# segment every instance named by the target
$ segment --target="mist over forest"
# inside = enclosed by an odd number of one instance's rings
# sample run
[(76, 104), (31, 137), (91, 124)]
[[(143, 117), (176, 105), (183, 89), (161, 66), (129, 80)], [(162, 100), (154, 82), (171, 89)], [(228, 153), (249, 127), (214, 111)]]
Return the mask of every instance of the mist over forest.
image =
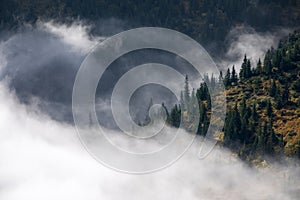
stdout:
[[(193, 0), (127, 1), (69, 0), (1, 0), (0, 7), (0, 192), (0, 200), (34, 199), (103, 199), (107, 200), (126, 199), (234, 199), (279, 199), (294, 200), (300, 197), (300, 65), (300, 2), (296, 0), (281, 1), (257, 0)], [(195, 68), (185, 59), (171, 52), (155, 49), (141, 49), (125, 54), (114, 60), (104, 72), (98, 83), (95, 96), (96, 119), (89, 114), (89, 123), (99, 123), (110, 142), (126, 152), (149, 153), (163, 147), (179, 135), (183, 144), (195, 135), (195, 140), (183, 155), (177, 161), (157, 172), (140, 175), (121, 173), (104, 165), (91, 153), (77, 133), (72, 106), (72, 96), (77, 73), (85, 59), (104, 41), (116, 34), (138, 27), (161, 27), (179, 31), (200, 43), (212, 58), (218, 69), (218, 74), (204, 73), (200, 81)], [(174, 82), (171, 76), (163, 80), (182, 93), (179, 99), (169, 88), (156, 84), (148, 84), (138, 88), (131, 96), (127, 105), (131, 120), (143, 130), (152, 131), (160, 128), (161, 124), (155, 122), (155, 117), (164, 120), (163, 134), (159, 134), (148, 140), (131, 140), (118, 125), (111, 107), (114, 90), (123, 75), (148, 63), (163, 64), (179, 72), (183, 78)], [(224, 118), (213, 118), (214, 101), (219, 102), (223, 94), (226, 98), (226, 112)], [(204, 160), (197, 157), (204, 141), (215, 146)], [(224, 127), (213, 138), (209, 138), (209, 127), (215, 127), (223, 121)], [(150, 75), (145, 73), (133, 78), (141, 80), (160, 77), (161, 71)], [(96, 138), (90, 137), (87, 141), (96, 146), (100, 144)], [(127, 102), (121, 97), (119, 107), (125, 107)], [(222, 94), (215, 96), (209, 92), (222, 90)], [(146, 159), (144, 163), (128, 163), (128, 165), (148, 165)], [(115, 153), (107, 151), (107, 156), (113, 157)], [(115, 163), (126, 163), (125, 157)], [(154, 162), (164, 162), (163, 157)], [(134, 134), (140, 134), (132, 128)]]

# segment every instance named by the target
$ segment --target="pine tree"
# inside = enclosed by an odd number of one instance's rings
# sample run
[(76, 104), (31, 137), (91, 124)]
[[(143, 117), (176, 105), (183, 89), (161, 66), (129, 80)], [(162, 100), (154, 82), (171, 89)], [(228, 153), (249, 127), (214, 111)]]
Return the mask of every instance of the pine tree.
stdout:
[(257, 143), (256, 150), (261, 152), (262, 153), (264, 152), (265, 146), (264, 141), (265, 143), (264, 139), (265, 140), (263, 131), (261, 125), (258, 126), (258, 131), (257, 136), (256, 136), (258, 140)]
[(224, 83), (225, 87), (227, 87), (231, 86), (231, 75), (230, 70), (228, 67), (227, 72), (224, 79)]
[(266, 152), (269, 154), (273, 154), (274, 152), (274, 147), (278, 142), (278, 140), (275, 134), (273, 128), (273, 124), (272, 119), (271, 117), (268, 129), (268, 137), (266, 143)]
[(235, 70), (235, 66), (233, 64), (232, 71), (230, 81), (232, 83), (235, 85), (237, 84), (238, 80), (237, 74)]
[(247, 61), (246, 69), (245, 78), (248, 78), (252, 76), (252, 74), (251, 63), (249, 59)]
[(271, 80), (271, 86), (269, 92), (269, 93), (271, 97), (275, 97), (277, 88), (276, 85), (276, 84), (275, 80)]
[(289, 90), (288, 83), (285, 83), (284, 88), (282, 94), (282, 103), (285, 105), (289, 100)]
[(266, 114), (269, 118), (272, 117), (273, 111), (272, 107), (272, 103), (271, 103), (270, 99), (268, 99), (267, 104), (266, 110)]
[(262, 147), (263, 147), (262, 149), (264, 153), (266, 151), (266, 147), (268, 138), (268, 127), (266, 122), (263, 123), (262, 138), (262, 145), (263, 143)]
[(281, 109), (283, 105), (282, 98), (279, 87), (276, 87), (276, 92), (275, 96), (276, 108), (277, 110)]
[(230, 108), (226, 115), (224, 131), (224, 142), (225, 144), (229, 144), (231, 141), (231, 140), (235, 139), (234, 136), (234, 125), (233, 114), (233, 110), (231, 109)]
[(218, 81), (219, 83), (223, 83), (224, 79), (223, 81), (224, 77), (223, 79), (223, 73), (224, 72), (220, 71)]
[(196, 105), (197, 101), (195, 94), (195, 92), (194, 88), (193, 88), (190, 101), (189, 106), (189, 110), (190, 120), (193, 122), (196, 118), (199, 113), (197, 113), (198, 111), (198, 109), (196, 109)]
[(188, 103), (190, 100), (190, 95), (189, 84), (188, 75), (186, 75), (185, 79), (184, 94), (184, 100), (185, 104), (184, 102), (185, 110), (189, 109), (188, 108)]
[(243, 98), (240, 106), (241, 108), (241, 116), (243, 117), (247, 115), (247, 110), (246, 99), (243, 95)]
[(245, 54), (243, 62), (240, 70), (240, 74), (239, 75), (241, 80), (244, 80), (246, 78), (247, 68), (247, 58), (246, 54)]
[(251, 117), (254, 122), (257, 122), (258, 120), (259, 116), (257, 112), (256, 103), (257, 105), (256, 101), (255, 101), (252, 108)]
[(262, 69), (262, 65), (260, 57), (257, 64), (256, 71), (257, 75), (261, 74), (263, 70)]
[(241, 128), (242, 124), (241, 123), (241, 119), (237, 104), (237, 102), (234, 107), (233, 114), (233, 118), (232, 118), (234, 126), (233, 139), (237, 139), (240, 138), (241, 140)]
[(181, 120), (181, 112), (180, 107), (177, 106), (177, 103), (174, 108), (171, 111), (170, 115), (171, 121), (171, 125), (178, 128), (180, 126)]
[(270, 75), (272, 71), (272, 67), (271, 56), (271, 52), (272, 51), (268, 50), (265, 56), (263, 70), (266, 75)]

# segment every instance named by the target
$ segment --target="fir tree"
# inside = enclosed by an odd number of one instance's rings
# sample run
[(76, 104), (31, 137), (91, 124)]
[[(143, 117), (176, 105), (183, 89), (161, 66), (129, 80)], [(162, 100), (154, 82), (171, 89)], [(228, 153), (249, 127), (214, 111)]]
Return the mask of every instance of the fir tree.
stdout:
[(180, 126), (181, 120), (181, 112), (180, 107), (177, 106), (177, 103), (174, 108), (171, 111), (170, 115), (171, 121), (171, 125), (178, 128)]
[(238, 80), (237, 74), (235, 70), (235, 66), (233, 64), (232, 71), (230, 81), (232, 83), (236, 85), (237, 84)]
[(271, 103), (270, 99), (268, 99), (267, 104), (266, 110), (266, 114), (269, 118), (272, 117), (273, 111), (272, 107), (272, 103)]
[(276, 109), (278, 109), (278, 110), (282, 108), (283, 105), (282, 98), (279, 87), (276, 87), (275, 101), (276, 103)]
[(271, 56), (271, 52), (272, 51), (268, 50), (265, 56), (263, 70), (266, 75), (270, 75), (272, 71), (272, 67)]
[(223, 81), (224, 77), (223, 79), (223, 73), (224, 72), (220, 71), (218, 81), (219, 83), (223, 83), (224, 79)]
[(257, 122), (258, 121), (259, 115), (258, 116), (256, 105), (257, 105), (256, 101), (255, 101), (252, 108), (251, 117), (254, 122)]
[(225, 87), (227, 87), (231, 86), (231, 75), (230, 70), (228, 67), (227, 72), (224, 79), (224, 83)]
[(185, 79), (184, 94), (184, 100), (185, 104), (184, 102), (185, 110), (189, 109), (188, 108), (188, 105), (187, 105), (190, 100), (190, 95), (189, 84), (188, 75), (186, 75)]
[(282, 103), (285, 105), (289, 100), (289, 90), (288, 83), (285, 83), (282, 94)]
[(247, 72), (246, 73), (247, 69), (247, 57), (245, 54), (244, 59), (240, 70), (240, 74), (239, 75), (241, 80), (245, 79), (246, 78), (246, 74)]
[(234, 107), (233, 113), (233, 117), (232, 118), (234, 126), (233, 139), (236, 139), (241, 138), (241, 125), (242, 127), (241, 123), (241, 119), (237, 104), (237, 102)]
[(271, 97), (275, 97), (277, 88), (276, 85), (276, 84), (275, 80), (271, 80), (271, 86), (269, 92), (269, 93)]
[(246, 69), (245, 78), (248, 78), (252, 76), (252, 74), (251, 63), (249, 59), (247, 61)]
[(257, 64), (256, 71), (257, 75), (261, 74), (263, 70), (262, 69), (262, 65), (260, 57)]

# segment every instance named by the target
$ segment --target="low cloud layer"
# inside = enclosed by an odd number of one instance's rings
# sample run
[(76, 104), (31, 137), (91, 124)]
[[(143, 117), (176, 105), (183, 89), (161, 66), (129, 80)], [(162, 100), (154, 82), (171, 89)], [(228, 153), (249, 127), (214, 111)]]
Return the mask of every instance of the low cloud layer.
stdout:
[[(48, 199), (96, 200), (101, 199), (109, 200), (128, 199), (132, 200), (173, 199), (205, 200), (230, 199), (234, 200), (249, 199), (293, 200), (300, 196), (300, 183), (298, 178), (300, 174), (299, 164), (291, 161), (285, 165), (274, 164), (268, 168), (258, 170), (250, 169), (227, 150), (217, 147), (205, 160), (198, 160), (196, 154), (199, 149), (199, 145), (193, 146), (180, 160), (170, 167), (157, 173), (137, 176), (119, 173), (109, 169), (97, 162), (85, 151), (78, 138), (74, 126), (50, 118), (52, 111), (56, 117), (60, 114), (70, 101), (60, 96), (62, 92), (66, 96), (71, 95), (72, 81), (81, 62), (87, 52), (102, 37), (90, 36), (88, 27), (80, 23), (75, 23), (71, 26), (59, 25), (48, 21), (15, 34), (0, 43), (1, 78), (0, 89), (0, 199), (10, 200), (29, 199), (33, 200)], [(238, 37), (236, 41), (248, 41), (252, 44), (265, 43), (264, 37), (252, 33)], [(233, 43), (229, 55), (243, 56), (244, 52), (235, 55), (235, 49), (242, 51), (249, 43), (238, 43)], [(258, 45), (253, 45), (252, 52), (261, 52), (257, 54), (246, 53), (252, 58), (259, 56), (265, 48), (257, 51), (253, 49)], [(266, 45), (270, 45), (275, 39), (271, 36)], [(27, 94), (28, 104), (23, 104), (23, 98)], [(49, 105), (45, 111), (39, 104)]]
[(74, 127), (52, 120), (47, 116), (41, 113), (33, 106), (29, 107), (20, 104), (15, 95), (9, 92), (5, 83), (1, 82), (0, 87), (0, 131), (0, 163), (0, 198), (7, 200), (30, 199), (70, 199), (75, 200), (85, 199), (89, 200), (96, 199), (114, 200), (119, 199), (164, 199), (205, 199), (209, 200), (229, 198), (234, 200), (245, 199), (281, 199), (290, 200), (295, 199), (299, 193), (299, 166), (293, 166), (288, 167), (276, 166), (260, 171), (256, 171), (247, 167), (227, 151), (218, 147), (204, 160), (198, 160), (196, 156), (197, 146), (193, 146), (180, 160), (170, 167), (162, 171), (152, 174), (138, 176), (119, 173), (109, 169), (96, 162), (82, 147), (76, 135)]

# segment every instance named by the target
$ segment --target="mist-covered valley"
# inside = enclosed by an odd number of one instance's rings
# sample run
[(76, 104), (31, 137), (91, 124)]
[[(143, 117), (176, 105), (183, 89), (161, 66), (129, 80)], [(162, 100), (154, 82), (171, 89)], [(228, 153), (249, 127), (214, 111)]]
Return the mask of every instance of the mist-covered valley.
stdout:
[[(300, 2), (296, 0), (200, 0), (161, 0), (157, 1), (79, 0), (1, 0), (0, 6), (0, 199), (8, 200), (15, 199), (160, 199), (285, 199), (290, 200), (299, 199), (300, 193), (300, 73), (300, 35), (299, 31), (300, 15)], [(81, 88), (77, 94), (78, 74), (85, 70), (85, 63), (99, 59), (95, 69), (103, 69), (101, 57), (113, 55), (102, 51), (101, 55), (95, 53), (111, 41), (111, 36), (133, 28), (150, 31), (137, 33), (126, 47), (147, 41), (186, 50), (180, 55), (164, 50), (150, 48), (135, 50), (120, 56), (104, 70), (90, 101), (83, 101), (84, 109), (77, 105), (77, 98), (88, 99), (90, 86)], [(151, 27), (160, 31), (165, 28), (181, 32), (163, 37), (159, 34), (151, 35)], [(184, 46), (190, 38), (200, 43), (201, 56), (190, 46)], [(199, 74), (199, 70), (181, 55), (187, 55), (201, 65), (203, 74)], [(122, 49), (124, 42), (114, 35), (115, 52)], [(81, 79), (82, 83), (91, 83), (98, 70)], [(134, 91), (135, 83), (148, 82)], [(184, 34), (182, 42), (176, 42), (180, 33)]]
[[(298, 159), (280, 159), (257, 168), (250, 167), (244, 162), (239, 159), (235, 153), (221, 145), (217, 145), (207, 158), (200, 160), (196, 157), (201, 144), (202, 136), (198, 136), (196, 141), (183, 157), (169, 167), (155, 173), (140, 175), (133, 175), (117, 172), (101, 165), (86, 152), (79, 140), (72, 119), (71, 105), (73, 85), (77, 71), (82, 61), (95, 45), (111, 35), (105, 34), (94, 34), (90, 32), (92, 24), (76, 21), (68, 25), (51, 21), (40, 21), (33, 25), (26, 25), (15, 31), (9, 31), (3, 34), (0, 45), (0, 81), (0, 163), (0, 193), (1, 199), (9, 200), (18, 199), (116, 199), (238, 199), (297, 199), (300, 194), (299, 181), (300, 171)], [(260, 59), (270, 47), (278, 45), (279, 39), (289, 33), (290, 29), (279, 29), (275, 32), (269, 32), (265, 33), (257, 32), (251, 27), (245, 26), (232, 29), (227, 38), (230, 43), (227, 53), (223, 56), (216, 58), (217, 65), (224, 71), (234, 63), (239, 68), (246, 53), (253, 63)], [(137, 52), (131, 57), (125, 57), (116, 62), (106, 74), (107, 78), (102, 80), (103, 88), (98, 91), (98, 99), (96, 107), (99, 116), (105, 116), (101, 123), (106, 124), (108, 134), (113, 134), (117, 141), (126, 147), (122, 140), (118, 140), (118, 135), (123, 133), (111, 128), (116, 125), (111, 125), (109, 107), (106, 98), (110, 97), (112, 86), (121, 74), (135, 66), (153, 59), (173, 66), (180, 71), (189, 68), (188, 64), (181, 60), (169, 54), (160, 52)], [(166, 92), (164, 88), (150, 87), (143, 90), (132, 99), (132, 112), (144, 117), (149, 99), (153, 98), (156, 103), (164, 102), (171, 107), (177, 100)], [(123, 31), (119, 23), (106, 21), (97, 25), (103, 30), (108, 26), (112, 33)], [(147, 145), (151, 147), (157, 145), (151, 140)], [(133, 60), (137, 57), (144, 58), (137, 61)], [(196, 89), (199, 83), (193, 83)], [(154, 91), (158, 94), (151, 95)], [(193, 74), (192, 70), (187, 73)]]

